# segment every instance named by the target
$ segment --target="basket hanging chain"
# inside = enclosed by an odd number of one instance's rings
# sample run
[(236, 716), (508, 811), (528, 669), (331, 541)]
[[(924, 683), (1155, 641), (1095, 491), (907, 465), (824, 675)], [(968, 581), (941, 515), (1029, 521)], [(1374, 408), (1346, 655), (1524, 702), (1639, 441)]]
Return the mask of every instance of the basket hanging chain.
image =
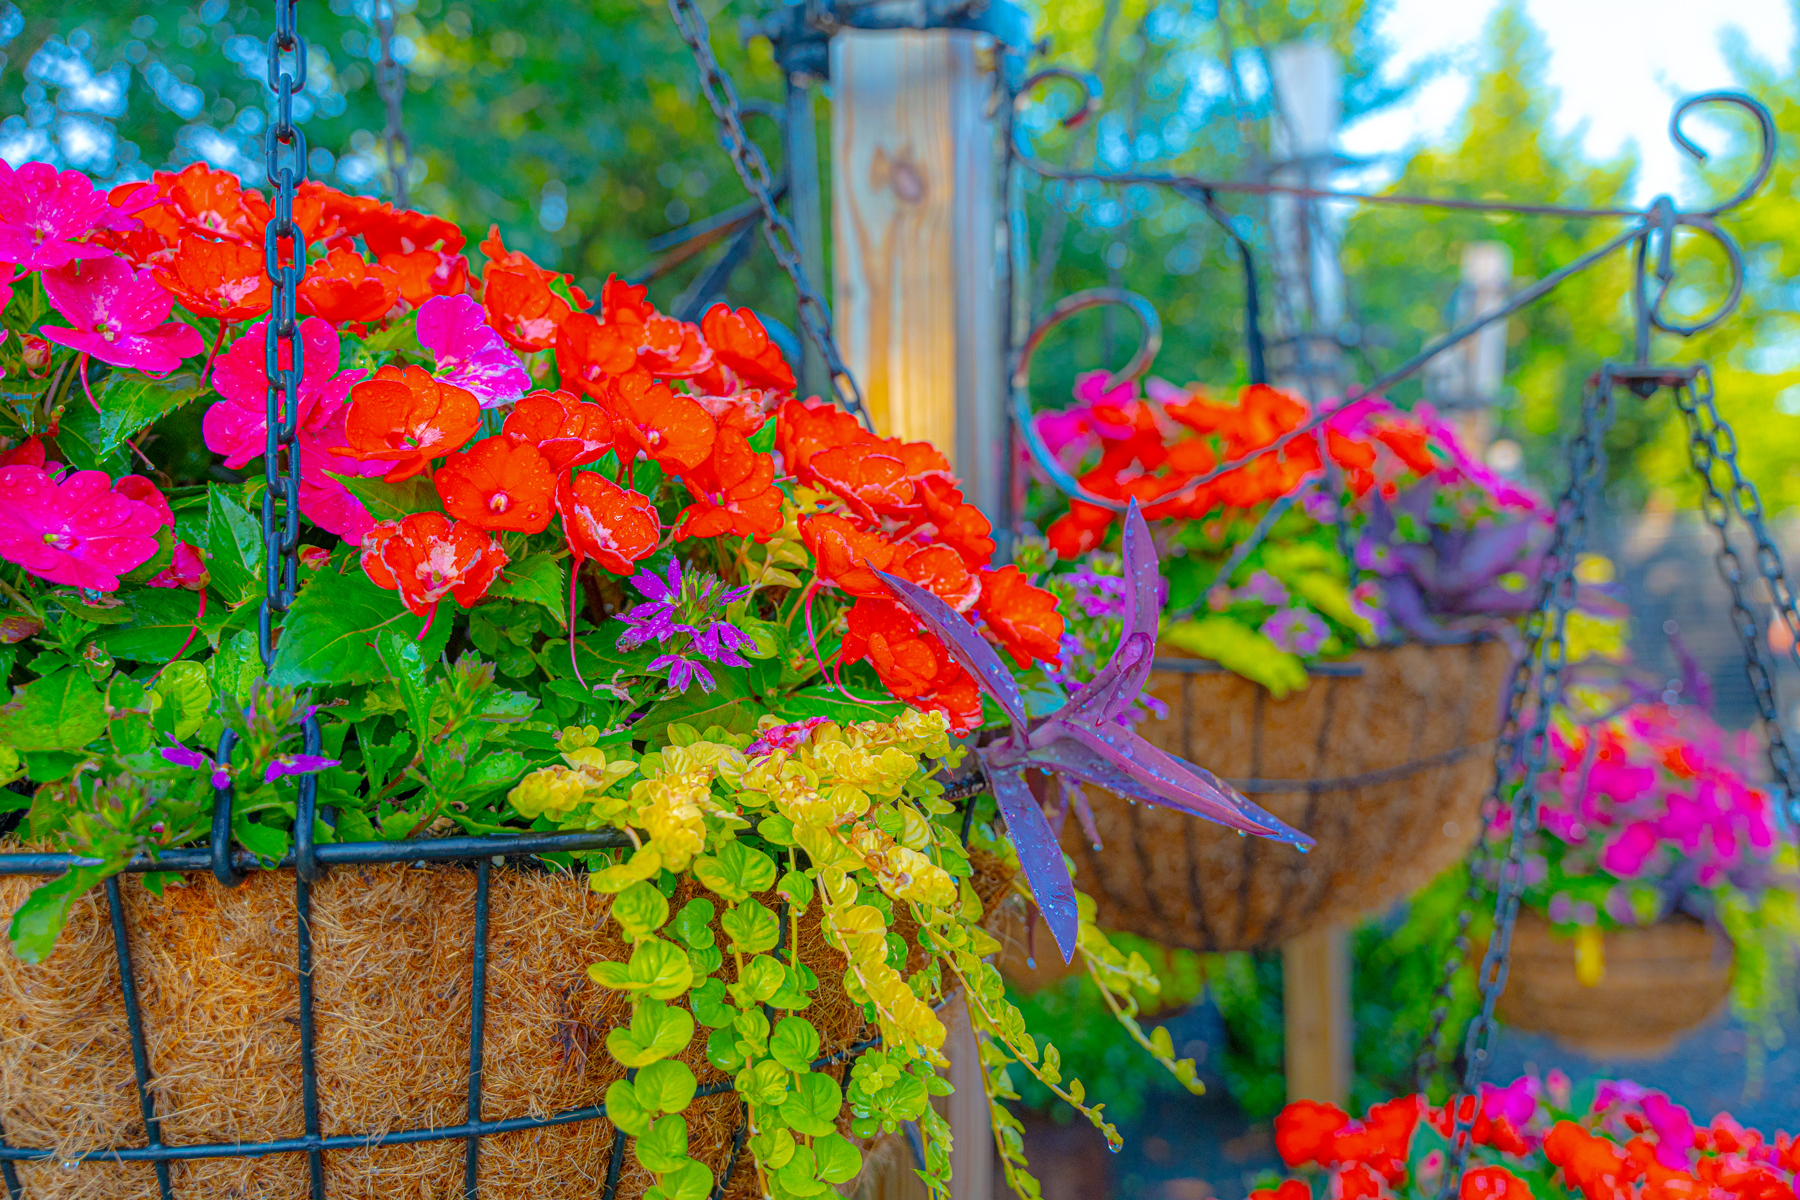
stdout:
[(277, 0), (276, 29), (267, 42), (267, 82), (276, 100), (265, 140), (265, 170), (274, 192), (272, 213), (264, 235), (265, 270), (272, 286), (272, 306), (265, 324), (266, 428), (264, 463), (267, 486), (263, 496), (262, 519), (265, 550), (265, 593), (259, 620), (259, 650), (266, 671), (274, 657), (272, 630), (274, 616), (286, 612), (296, 593), (299, 534), (299, 484), (301, 477), (301, 450), (296, 441), (300, 386), (304, 369), (302, 341), (298, 334), (297, 289), (306, 269), (307, 245), (304, 234), (293, 219), (297, 187), (306, 178), (306, 137), (293, 123), (292, 100), (307, 81), (307, 48), (297, 33), (297, 0)]
[[(1787, 630), (1791, 656), (1800, 664), (1800, 612), (1779, 551), (1768, 531), (1759, 490), (1741, 473), (1734, 432), (1717, 410), (1710, 371), (1703, 366), (1674, 389), (1676, 405), (1687, 424), (1691, 465), (1702, 486), (1701, 511), (1719, 537), (1714, 563), (1731, 596), (1733, 622), (1745, 653), (1745, 668), (1767, 741), (1767, 752), (1773, 776), (1791, 815), (1800, 814), (1800, 796), (1795, 787), (1800, 774), (1782, 728), (1777, 697), (1761, 639), (1759, 623), (1746, 598), (1743, 564), (1731, 541), (1728, 525), (1734, 511), (1756, 542), (1756, 559), (1777, 615)], [(1714, 471), (1722, 465), (1730, 475), (1729, 500)]]
[(709, 25), (694, 0), (667, 0), (679, 34), (692, 53), (698, 69), (701, 88), (720, 125), (721, 141), (744, 185), (761, 209), (765, 240), (796, 291), (798, 319), (804, 333), (825, 360), (837, 401), (868, 428), (873, 429), (859, 385), (846, 367), (833, 334), (829, 309), (804, 272), (793, 225), (776, 207), (773, 178), (762, 150), (748, 135), (743, 124), (743, 110), (735, 85), (719, 64), (711, 48)]
[(403, 101), (405, 90), (405, 69), (393, 56), (394, 24), (394, 0), (378, 0), (371, 15), (378, 39), (380, 56), (376, 68), (377, 91), (385, 105), (386, 125), (384, 132), (391, 189), (396, 207), (405, 208), (409, 206), (409, 185), (413, 159), (411, 143), (403, 124)]
[[(1540, 597), (1544, 600), (1527, 627), (1530, 634), (1529, 673), (1535, 682), (1529, 730), (1516, 720), (1501, 750), (1496, 779), (1517, 779), (1510, 799), (1512, 836), (1493, 883), (1496, 891), (1494, 929), (1477, 977), (1481, 1006), (1470, 1025), (1464, 1047), (1466, 1065), (1460, 1092), (1449, 1097), (1455, 1118), (1450, 1159), (1437, 1200), (1448, 1200), (1457, 1191), (1469, 1155), (1482, 1082), (1491, 1055), (1497, 1001), (1506, 984), (1512, 939), (1524, 885), (1522, 859), (1526, 847), (1537, 826), (1538, 808), (1535, 784), (1548, 759), (1550, 721), (1567, 661), (1566, 626), (1576, 599), (1576, 565), (1585, 546), (1590, 499), (1604, 481), (1606, 461), (1603, 440), (1613, 418), (1615, 390), (1610, 371), (1604, 368), (1584, 392), (1581, 430), (1569, 448), (1570, 480), (1555, 514), (1561, 536), (1558, 556), (1546, 560), (1547, 579)], [(1506, 804), (1504, 786), (1494, 798)], [(1460, 1097), (1476, 1097), (1465, 1106)], [(1509, 693), (1509, 708), (1517, 697)]]

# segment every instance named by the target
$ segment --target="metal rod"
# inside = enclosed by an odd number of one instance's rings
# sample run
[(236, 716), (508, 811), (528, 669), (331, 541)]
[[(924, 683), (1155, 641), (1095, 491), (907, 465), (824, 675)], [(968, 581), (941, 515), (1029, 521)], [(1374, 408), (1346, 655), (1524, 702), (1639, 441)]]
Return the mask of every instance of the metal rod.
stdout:
[[(322, 844), (315, 847), (312, 855), (320, 867), (410, 862), (472, 861), (493, 856), (512, 856), (620, 848), (632, 844), (621, 831), (609, 829), (571, 834), (539, 834), (515, 837), (472, 836), (413, 841), (390, 841)], [(75, 866), (104, 866), (103, 860), (65, 853), (0, 854), (0, 875), (58, 875)], [(211, 869), (215, 860), (210, 849), (184, 848), (133, 857), (122, 870), (126, 873), (165, 871), (203, 871)], [(228, 858), (234, 870), (294, 868), (297, 862), (293, 853), (271, 863), (241, 849)]]
[[(469, 1050), (469, 1066), (467, 1104), (467, 1124), (478, 1127), (481, 1123), (484, 1058), (485, 995), (488, 947), (490, 880), (491, 859), (484, 858), (477, 861)], [(464, 1200), (477, 1200), (480, 1135), (471, 1135), (466, 1143)]]
[(320, 1126), (315, 1047), (312, 934), (311, 927), (311, 885), (302, 873), (297, 870), (295, 880), (297, 919), (297, 952), (301, 1051), (303, 1116), (306, 1133), (311, 1200), (326, 1200), (322, 1151), (319, 1145)]
[[(1190, 658), (1156, 657), (1152, 663), (1152, 669), (1156, 671), (1183, 674), (1207, 674), (1230, 673), (1230, 669), (1210, 659)], [(1305, 665), (1308, 676), (1334, 678), (1359, 678), (1365, 673), (1363, 665), (1351, 662), (1325, 662)]]
[[(785, 163), (789, 192), (789, 210), (794, 227), (801, 266), (806, 277), (822, 286), (826, 276), (824, 252), (823, 220), (816, 133), (810, 87), (805, 77), (789, 73), (786, 80)], [(801, 396), (829, 394), (831, 383), (825, 357), (813, 340), (804, 339), (799, 383)]]
[[(160, 1123), (150, 1087), (151, 1075), (129, 945), (129, 936), (119, 882), (116, 876), (106, 879), (106, 889), (132, 1055), (136, 1088), (148, 1146), (154, 1149), (162, 1144)], [(169, 1169), (167, 1161), (159, 1161), (154, 1165), (161, 1200), (172, 1200), (172, 1189)]]

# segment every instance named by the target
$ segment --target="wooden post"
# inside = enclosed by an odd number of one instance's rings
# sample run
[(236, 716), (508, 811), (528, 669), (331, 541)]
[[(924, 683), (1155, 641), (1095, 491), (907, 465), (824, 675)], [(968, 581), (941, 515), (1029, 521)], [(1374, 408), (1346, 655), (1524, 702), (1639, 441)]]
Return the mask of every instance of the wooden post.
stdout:
[(909, 440), (926, 440), (944, 450), (963, 481), (967, 499), (990, 515), (1001, 513), (1004, 490), (1001, 221), (991, 104), (995, 89), (993, 41), (987, 35), (958, 30), (847, 30), (831, 40), (835, 325), (846, 366), (860, 383), (878, 431)]
[[(1494, 422), (1492, 406), (1498, 401), (1504, 380), (1509, 322), (1496, 321), (1428, 364), (1423, 378), (1425, 398), (1447, 412), (1466, 448), (1480, 456), (1492, 437)], [(1454, 327), (1503, 305), (1511, 291), (1512, 258), (1510, 248), (1503, 242), (1483, 241), (1464, 245), (1461, 262), (1461, 282), (1447, 318)]]
[(1283, 946), (1284, 1013), (1288, 1101), (1307, 1099), (1344, 1106), (1348, 1099), (1353, 1072), (1352, 1039), (1353, 1027), (1349, 1019), (1351, 972), (1348, 927), (1334, 925), (1297, 937)]

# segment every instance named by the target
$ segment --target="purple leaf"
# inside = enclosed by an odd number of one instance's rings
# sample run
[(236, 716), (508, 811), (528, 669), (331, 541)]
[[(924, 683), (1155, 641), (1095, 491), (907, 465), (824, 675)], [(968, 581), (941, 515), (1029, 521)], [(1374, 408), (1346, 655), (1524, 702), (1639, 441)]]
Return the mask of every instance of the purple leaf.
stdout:
[(1027, 722), (1025, 708), (1015, 680), (998, 655), (969, 622), (944, 601), (926, 589), (899, 577), (876, 570), (876, 574), (900, 602), (932, 633), (940, 639), (953, 658), (1003, 707), (1016, 729), (1022, 730)]
[(1124, 518), (1122, 539), (1125, 588), (1123, 636), (1146, 633), (1153, 641), (1158, 631), (1163, 586), (1153, 540), (1148, 525), (1134, 497)]
[(992, 789), (1036, 901), (1061, 950), (1065, 964), (1070, 961), (1078, 939), (1079, 919), (1072, 880), (1056, 837), (1018, 769), (990, 767), (986, 750), (978, 751)]
[(1153, 666), (1155, 640), (1152, 634), (1131, 633), (1124, 636), (1113, 657), (1057, 716), (1061, 718), (1111, 722), (1127, 711), (1141, 694)]
[(1692, 703), (1703, 711), (1710, 714), (1713, 708), (1714, 696), (1710, 676), (1689, 650), (1677, 630), (1670, 628), (1668, 634), (1670, 648), (1680, 668), (1683, 695), (1690, 698)]

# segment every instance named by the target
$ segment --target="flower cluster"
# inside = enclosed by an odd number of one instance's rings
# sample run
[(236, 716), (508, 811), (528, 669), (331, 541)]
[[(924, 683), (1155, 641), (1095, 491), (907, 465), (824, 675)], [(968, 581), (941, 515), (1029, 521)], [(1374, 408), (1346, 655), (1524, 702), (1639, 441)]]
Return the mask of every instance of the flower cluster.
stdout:
[(942, 644), (896, 603), (876, 572), (889, 572), (927, 589), (964, 615), (981, 620), (983, 632), (1021, 668), (1057, 659), (1064, 622), (1053, 595), (1031, 584), (1017, 567), (988, 568), (995, 548), (988, 519), (965, 500), (944, 456), (927, 443), (907, 443), (870, 434), (839, 409), (790, 401), (781, 410), (776, 444), (786, 470), (813, 495), (809, 513), (800, 520), (800, 534), (816, 562), (818, 582), (853, 597), (839, 661), (846, 664), (868, 660), (892, 695), (947, 714), (959, 732), (981, 723), (977, 686)]
[[(1469, 1127), (1473, 1156), (1456, 1189), (1460, 1200), (1518, 1200), (1577, 1192), (1587, 1200), (1792, 1200), (1800, 1161), (1800, 1140), (1779, 1131), (1772, 1141), (1721, 1112), (1706, 1126), (1697, 1126), (1688, 1110), (1662, 1094), (1627, 1081), (1602, 1080), (1577, 1088), (1558, 1071), (1543, 1079), (1525, 1075), (1506, 1087), (1483, 1085), (1479, 1111), (1472, 1097), (1463, 1097), (1455, 1114)], [(1372, 1106), (1359, 1121), (1332, 1105), (1300, 1100), (1288, 1105), (1275, 1120), (1276, 1148), (1289, 1167), (1322, 1168), (1335, 1199), (1436, 1196), (1447, 1164), (1454, 1119), (1449, 1106), (1430, 1108), (1421, 1096), (1407, 1096)], [(1252, 1191), (1252, 1200), (1312, 1200), (1312, 1184), (1297, 1178)]]
[(704, 662), (742, 668), (749, 665), (740, 652), (755, 647), (754, 639), (725, 618), (725, 607), (742, 601), (751, 592), (748, 587), (726, 589), (715, 576), (698, 579), (690, 573), (685, 580), (679, 560), (671, 559), (666, 578), (646, 569), (631, 578), (631, 584), (646, 600), (618, 617), (628, 628), (617, 639), (617, 648), (625, 652), (654, 641), (661, 647), (678, 638), (678, 642), (649, 663), (649, 670), (667, 670), (668, 685), (674, 692), (683, 692), (695, 681), (708, 693), (718, 686)]

